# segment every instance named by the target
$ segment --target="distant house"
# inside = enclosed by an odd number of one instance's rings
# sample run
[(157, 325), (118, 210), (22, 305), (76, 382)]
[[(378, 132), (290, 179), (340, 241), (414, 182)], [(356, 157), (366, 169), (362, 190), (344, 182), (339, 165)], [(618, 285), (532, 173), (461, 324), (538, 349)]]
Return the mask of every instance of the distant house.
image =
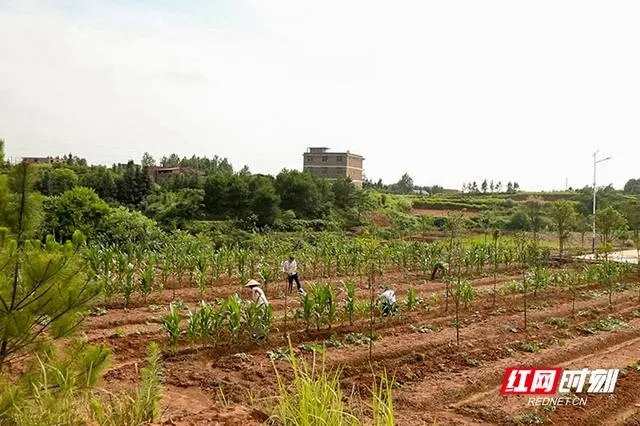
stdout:
[(202, 170), (196, 168), (175, 166), (173, 167), (166, 167), (152, 166), (149, 170), (152, 177), (155, 182), (161, 182), (165, 180), (171, 176), (183, 174), (195, 174), (201, 176), (205, 174)]
[(22, 162), (25, 163), (32, 163), (45, 164), (58, 163), (62, 161), (58, 158), (48, 157), (22, 157)]
[(303, 171), (311, 172), (320, 178), (324, 178), (328, 180), (335, 180), (339, 178), (345, 178), (349, 177), (356, 186), (362, 187), (363, 181), (363, 157), (349, 152), (328, 152), (329, 148), (319, 147), (314, 147), (309, 149), (303, 155)]

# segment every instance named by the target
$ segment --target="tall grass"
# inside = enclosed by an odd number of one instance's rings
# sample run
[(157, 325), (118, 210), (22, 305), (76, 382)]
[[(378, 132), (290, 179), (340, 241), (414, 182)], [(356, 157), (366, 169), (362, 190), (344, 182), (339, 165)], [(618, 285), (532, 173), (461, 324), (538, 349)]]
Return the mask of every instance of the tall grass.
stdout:
[(160, 416), (160, 404), (163, 393), (163, 381), (161, 351), (159, 345), (154, 342), (149, 347), (146, 367), (141, 370), (142, 381), (139, 388), (124, 394), (113, 395), (104, 403), (97, 400), (92, 401), (93, 417), (103, 426), (132, 426), (157, 421)]
[(316, 363), (315, 354), (311, 367), (303, 360), (297, 360), (289, 340), (291, 361), (294, 376), (292, 384), (287, 384), (276, 368), (279, 395), (278, 404), (272, 419), (277, 421), (284, 426), (314, 426), (318, 425), (337, 426), (359, 425), (358, 418), (347, 412), (343, 400), (343, 395), (340, 383), (340, 370), (328, 371), (325, 367), (324, 354), (320, 367)]
[(394, 380), (388, 378), (386, 372), (384, 372), (379, 376), (380, 381), (379, 385), (374, 378), (374, 381), (372, 391), (372, 410), (373, 426), (395, 426), (395, 421), (392, 392), (394, 384)]
[(58, 357), (53, 351), (36, 355), (34, 367), (16, 384), (12, 384), (8, 377), (0, 375), (0, 426), (38, 426), (99, 424), (105, 426), (135, 426), (159, 420), (160, 414), (160, 402), (163, 394), (161, 351), (156, 343), (150, 345), (146, 367), (142, 371), (142, 382), (138, 388), (127, 393), (112, 394), (95, 387), (111, 356), (111, 352), (102, 345), (75, 345), (62, 357)]
[[(326, 368), (324, 351), (319, 365), (314, 353), (313, 361), (310, 366), (305, 360), (298, 360), (295, 355), (289, 339), (291, 366), (294, 379), (288, 384), (274, 365), (278, 384), (278, 402), (272, 415), (271, 420), (283, 426), (354, 426), (362, 424), (362, 420), (353, 413), (354, 398), (350, 397), (345, 398), (340, 383), (341, 369), (330, 370)], [(371, 405), (372, 419), (363, 423), (375, 426), (395, 426), (392, 392), (393, 380), (389, 380), (384, 372), (380, 377), (379, 383), (374, 382), (372, 389), (372, 401)]]

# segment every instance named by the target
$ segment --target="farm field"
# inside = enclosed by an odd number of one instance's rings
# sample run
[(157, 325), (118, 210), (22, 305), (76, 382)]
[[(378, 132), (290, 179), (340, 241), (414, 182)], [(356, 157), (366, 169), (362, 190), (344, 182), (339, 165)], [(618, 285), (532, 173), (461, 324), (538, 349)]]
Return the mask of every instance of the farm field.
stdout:
[[(312, 361), (314, 354), (320, 359), (324, 346), (326, 367), (342, 369), (341, 383), (345, 395), (355, 395), (355, 404), (365, 411), (374, 372), (386, 371), (397, 382), (393, 393), (396, 424), (410, 425), (519, 424), (546, 422), (553, 424), (593, 424), (632, 425), (640, 423), (640, 367), (640, 309), (637, 286), (632, 279), (624, 278), (610, 305), (605, 291), (595, 282), (584, 282), (577, 290), (575, 305), (568, 291), (549, 286), (529, 299), (528, 328), (523, 330), (522, 294), (500, 294), (493, 305), (493, 276), (487, 272), (472, 277), (477, 296), (468, 308), (460, 307), (460, 343), (456, 344), (455, 316), (452, 301), (445, 311), (444, 282), (426, 280), (418, 274), (388, 272), (376, 280), (376, 284), (392, 283), (401, 306), (405, 304), (409, 288), (415, 289), (420, 302), (410, 310), (404, 306), (398, 315), (388, 318), (376, 317), (373, 328), (376, 338), (369, 358), (368, 318), (358, 318), (352, 326), (347, 319), (340, 318), (330, 327), (312, 325), (307, 332), (303, 319), (292, 320), (293, 312), (301, 305), (297, 297), (288, 297), (288, 319), (285, 326), (284, 283), (272, 283), (266, 291), (273, 308), (274, 321), (267, 341), (256, 342), (250, 339), (191, 345), (183, 335), (175, 347), (169, 347), (162, 321), (174, 296), (170, 286), (151, 295), (146, 302), (134, 295), (126, 311), (121, 301), (113, 301), (85, 322), (83, 330), (91, 343), (103, 342), (114, 349), (115, 361), (104, 377), (104, 386), (112, 390), (136, 384), (149, 342), (163, 341), (166, 388), (163, 403), (162, 424), (262, 424), (269, 416), (278, 389), (275, 368), (288, 379), (292, 377), (286, 349), (289, 335), (297, 357)], [(589, 396), (587, 407), (559, 407), (554, 411), (527, 407), (525, 397), (499, 395), (505, 368), (517, 366), (555, 366), (565, 368), (624, 368), (613, 396)], [(246, 300), (250, 295), (236, 281), (224, 278), (206, 290), (204, 299), (208, 301), (238, 293)], [(182, 316), (197, 309), (200, 299), (196, 285), (186, 284), (176, 291)], [(505, 288), (523, 276), (519, 271), (502, 269), (497, 277), (497, 288)], [(356, 300), (369, 300), (366, 280), (356, 280)], [(336, 288), (349, 278), (338, 276), (319, 280)], [(316, 280), (304, 280), (307, 287)]]

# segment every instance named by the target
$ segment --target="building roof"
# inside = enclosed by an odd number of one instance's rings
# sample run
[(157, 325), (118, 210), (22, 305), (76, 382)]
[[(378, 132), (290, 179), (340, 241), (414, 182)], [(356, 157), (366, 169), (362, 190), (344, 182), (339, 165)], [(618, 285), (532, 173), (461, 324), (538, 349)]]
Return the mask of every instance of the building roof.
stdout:
[(319, 153), (321, 152), (316, 153), (310, 152), (305, 152), (302, 156), (319, 154), (328, 155), (339, 155), (355, 157), (360, 158), (364, 160), (364, 157), (360, 155), (352, 153), (348, 151), (346, 152), (325, 152)]

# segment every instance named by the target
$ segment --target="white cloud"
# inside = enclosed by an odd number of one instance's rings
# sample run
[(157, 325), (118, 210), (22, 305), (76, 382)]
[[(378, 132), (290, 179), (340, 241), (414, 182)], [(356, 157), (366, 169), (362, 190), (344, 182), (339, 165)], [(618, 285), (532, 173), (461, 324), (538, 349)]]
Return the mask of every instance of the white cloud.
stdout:
[(460, 187), (463, 182), (488, 178), (519, 181), (525, 188), (562, 188), (567, 177), (570, 185), (581, 186), (591, 182), (590, 153), (598, 148), (615, 159), (600, 168), (600, 181), (621, 186), (636, 173), (635, 160), (640, 153), (637, 120), (640, 96), (637, 19), (640, 6), (631, 1), (612, 4), (583, 1), (521, 3), (509, 1), (393, 2), (218, 1), (200, 9), (177, 2), (138, 3), (91, 0), (52, 7), (49, 2), (15, 3), (0, 13), (0, 135), (8, 141), (8, 155), (59, 154), (71, 151), (96, 162), (126, 161), (148, 151), (157, 156), (171, 153), (227, 156), (237, 168), (248, 163), (253, 171), (275, 173), (283, 167), (300, 168), (303, 149), (318, 144), (364, 154), (367, 175), (393, 181), (407, 170), (417, 183)]

